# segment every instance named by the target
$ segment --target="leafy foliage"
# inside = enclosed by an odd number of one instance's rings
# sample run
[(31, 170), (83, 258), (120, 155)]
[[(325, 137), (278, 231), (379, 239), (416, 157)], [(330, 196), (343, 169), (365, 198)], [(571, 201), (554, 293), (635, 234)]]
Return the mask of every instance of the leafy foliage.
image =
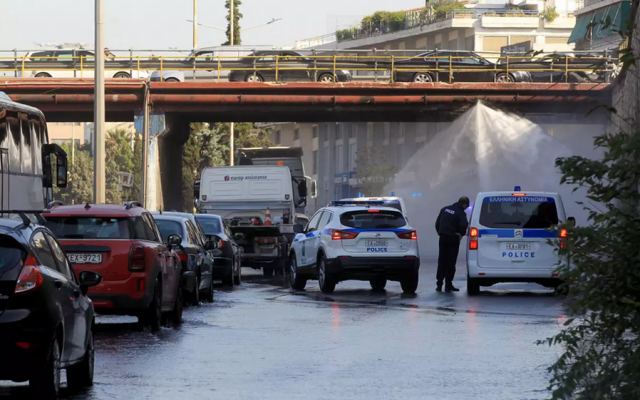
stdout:
[[(233, 41), (234, 45), (241, 45), (240, 26), (240, 19), (244, 16), (239, 10), (240, 5), (242, 4), (242, 0), (234, 0), (234, 24)], [(225, 45), (231, 45), (231, 16), (230, 14), (231, 0), (225, 0), (225, 7), (227, 11), (226, 19), (228, 24), (227, 23), (226, 33), (227, 41), (222, 44)]]
[(557, 159), (556, 163), (563, 174), (562, 183), (588, 188), (587, 198), (602, 206), (588, 207), (591, 226), (570, 228), (570, 240), (566, 251), (571, 255), (572, 265), (561, 270), (568, 289), (570, 310), (573, 316), (559, 334), (542, 342), (551, 345), (558, 344), (564, 346), (564, 353), (549, 369), (552, 375), (550, 386), (554, 399), (640, 399), (640, 272), (640, 185), (640, 132), (601, 135), (594, 144), (605, 152), (601, 160), (593, 160), (578, 156)]
[(556, 9), (556, 7), (546, 7), (544, 11), (544, 19), (548, 22), (552, 22), (556, 19), (557, 19), (559, 15)]

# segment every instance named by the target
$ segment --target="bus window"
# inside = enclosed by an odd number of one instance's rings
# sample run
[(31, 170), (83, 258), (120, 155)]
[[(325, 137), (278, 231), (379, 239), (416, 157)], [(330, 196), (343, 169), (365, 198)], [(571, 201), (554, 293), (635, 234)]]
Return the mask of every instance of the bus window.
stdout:
[(31, 133), (29, 127), (29, 120), (24, 119), (20, 121), (21, 123), (21, 157), (22, 173), (33, 174), (32, 150), (32, 146)]
[(30, 124), (31, 129), (32, 147), (32, 152), (34, 168), (34, 173), (37, 175), (42, 175), (42, 155), (41, 151), (42, 141), (42, 130), (41, 125), (39, 121), (33, 120)]
[(10, 136), (8, 149), (9, 153), (9, 168), (10, 172), (15, 173), (21, 173), (20, 147), (21, 142), (20, 137), (20, 125), (18, 119), (14, 118), (7, 118), (9, 125)]

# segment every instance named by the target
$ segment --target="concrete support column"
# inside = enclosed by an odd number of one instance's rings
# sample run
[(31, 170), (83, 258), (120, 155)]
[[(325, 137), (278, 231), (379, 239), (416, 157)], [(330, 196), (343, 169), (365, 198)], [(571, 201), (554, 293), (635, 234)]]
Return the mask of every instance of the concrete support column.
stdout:
[(191, 210), (192, 204), (185, 204), (182, 195), (183, 178), (182, 171), (182, 163), (184, 151), (184, 146), (190, 134), (190, 121), (179, 116), (166, 114), (166, 128), (164, 132), (157, 137), (159, 168), (159, 173), (162, 196), (162, 208), (166, 210)]

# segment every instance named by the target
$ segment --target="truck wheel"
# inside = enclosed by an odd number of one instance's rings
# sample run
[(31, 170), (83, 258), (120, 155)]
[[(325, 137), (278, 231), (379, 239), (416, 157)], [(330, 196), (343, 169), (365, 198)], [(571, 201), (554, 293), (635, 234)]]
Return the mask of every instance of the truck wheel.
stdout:
[(418, 270), (408, 274), (401, 280), (401, 286), (404, 294), (415, 294), (418, 286)]
[(380, 292), (384, 291), (387, 282), (387, 278), (376, 278), (371, 280), (370, 279), (370, 283), (372, 290), (376, 292)]
[(92, 331), (89, 331), (88, 345), (83, 358), (82, 361), (67, 368), (67, 378), (68, 386), (74, 390), (92, 386), (94, 377), (94, 366), (95, 354), (93, 336)]
[(289, 271), (288, 273), (289, 277), (289, 282), (292, 289), (297, 290), (304, 290), (308, 279), (305, 279), (298, 274), (297, 268), (297, 264), (295, 255), (290, 256)]
[(334, 278), (330, 275), (326, 269), (326, 262), (324, 256), (321, 256), (318, 262), (318, 270), (319, 284), (320, 290), (324, 293), (328, 294), (332, 293), (335, 289), (336, 283)]
[(467, 277), (467, 292), (468, 296), (475, 296), (479, 294), (480, 290), (480, 286), (478, 280), (476, 279), (471, 278)]
[(266, 277), (272, 277), (274, 272), (273, 267), (268, 266), (270, 267), (265, 266), (264, 268), (263, 266), (263, 276)]

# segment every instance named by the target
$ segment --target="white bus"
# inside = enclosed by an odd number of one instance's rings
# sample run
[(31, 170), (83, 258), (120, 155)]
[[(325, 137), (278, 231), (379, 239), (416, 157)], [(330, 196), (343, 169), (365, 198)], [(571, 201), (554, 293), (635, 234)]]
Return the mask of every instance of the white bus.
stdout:
[(53, 183), (58, 187), (66, 187), (67, 181), (67, 156), (63, 149), (55, 144), (48, 144), (47, 127), (43, 113), (35, 108), (14, 102), (4, 93), (0, 91), (0, 210), (41, 210), (47, 207), (53, 199)]

